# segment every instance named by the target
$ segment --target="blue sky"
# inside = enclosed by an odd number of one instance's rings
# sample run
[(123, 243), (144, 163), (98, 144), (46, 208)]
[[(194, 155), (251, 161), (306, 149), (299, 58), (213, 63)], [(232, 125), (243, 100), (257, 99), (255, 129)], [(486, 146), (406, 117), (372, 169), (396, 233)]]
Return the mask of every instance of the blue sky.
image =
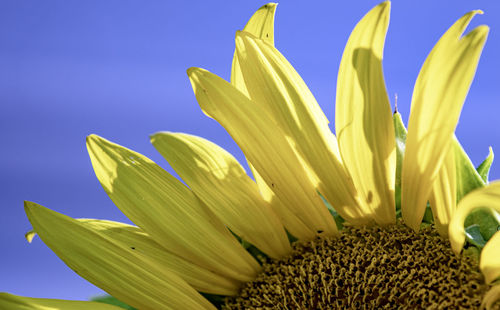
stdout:
[[(242, 155), (225, 131), (214, 121), (204, 116), (197, 104), (185, 72), (191, 66), (204, 67), (228, 80), (234, 45), (234, 31), (241, 29), (253, 12), (266, 2), (254, 1), (99, 1), (12, 0), (0, 2), (0, 181), (0, 290), (22, 295), (71, 299), (86, 299), (102, 292), (72, 272), (37, 237), (31, 245), (22, 236), (31, 227), (23, 212), (23, 200), (31, 200), (73, 217), (88, 217), (127, 221), (106, 195), (94, 175), (85, 147), (85, 136), (95, 133), (146, 155), (165, 168), (172, 171), (149, 143), (149, 134), (165, 130), (191, 133), (210, 139), (233, 153), (243, 162)], [(500, 78), (500, 2), (488, 0), (440, 0), (403, 1), (395, 0), (392, 4), (391, 20), (385, 49), (384, 66), (387, 87), (391, 98), (398, 93), (398, 107), (407, 121), (414, 81), (425, 58), (444, 31), (458, 18), (471, 9), (483, 9), (485, 14), (474, 19), (472, 25), (488, 24), (491, 30), (475, 79), (464, 107), (456, 134), (475, 163), (480, 163), (487, 154), (490, 144), (500, 155)], [(288, 58), (309, 86), (330, 120), (334, 121), (334, 101), (337, 71), (344, 45), (354, 25), (377, 1), (285, 1), (279, 4), (276, 17), (276, 47)], [(500, 178), (500, 164), (494, 163), (491, 175), (493, 179)]]

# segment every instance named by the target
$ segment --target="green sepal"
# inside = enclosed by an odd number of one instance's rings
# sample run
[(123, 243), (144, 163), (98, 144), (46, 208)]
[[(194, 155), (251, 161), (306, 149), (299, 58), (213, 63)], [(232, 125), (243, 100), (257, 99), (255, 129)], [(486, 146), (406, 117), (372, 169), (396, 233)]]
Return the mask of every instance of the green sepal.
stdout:
[(422, 221), (425, 223), (431, 224), (435, 222), (434, 221), (432, 210), (429, 203), (427, 203), (425, 212)]
[(457, 203), (468, 193), (473, 190), (484, 186), (485, 182), (474, 166), (470, 159), (459, 142), (455, 136), (452, 148), (453, 146), (455, 154), (456, 172), (456, 185)]
[(480, 231), (481, 230), (479, 225), (477, 224), (473, 224), (465, 228), (466, 238), (468, 242), (475, 246), (479, 248), (483, 248), (486, 243), (486, 241), (482, 235)]
[(204, 297), (218, 309), (222, 309), (226, 302), (227, 296), (213, 294), (209, 294), (200, 292), (200, 294)]
[(299, 240), (298, 238), (293, 235), (287, 230), (285, 229), (288, 239), (290, 243), (291, 244)]
[(338, 213), (328, 201), (318, 192), (318, 193), (326, 206), (328, 210), (334, 219), (337, 226), (338, 230), (342, 230), (343, 228), (343, 224), (345, 221)]
[(491, 145), (489, 148), (489, 154), (487, 157), (476, 169), (478, 173), (481, 177), (485, 183), (488, 183), (489, 174), (492, 163), (494, 159), (494, 155)]
[(393, 115), (393, 119), (395, 131), (396, 145), (396, 167), (395, 190), (396, 216), (401, 218), (401, 178), (403, 158), (404, 155), (407, 131), (402, 120), (401, 114), (396, 111)]
[[(268, 255), (263, 252), (258, 248), (251, 243), (245, 240), (228, 228), (228, 229), (246, 251), (254, 257), (261, 266), (269, 257)], [(217, 296), (219, 295), (215, 295), (213, 296)]]

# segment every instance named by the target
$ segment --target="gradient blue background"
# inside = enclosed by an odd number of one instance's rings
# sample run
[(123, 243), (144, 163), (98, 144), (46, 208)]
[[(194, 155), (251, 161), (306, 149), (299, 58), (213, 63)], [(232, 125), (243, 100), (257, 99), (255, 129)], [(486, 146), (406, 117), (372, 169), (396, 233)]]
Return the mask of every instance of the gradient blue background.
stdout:
[[(23, 212), (23, 200), (31, 200), (73, 217), (91, 217), (127, 221), (106, 195), (94, 175), (85, 147), (85, 135), (95, 133), (145, 154), (171, 171), (149, 143), (148, 134), (163, 130), (193, 133), (214, 141), (242, 159), (242, 155), (225, 131), (214, 121), (205, 117), (198, 107), (185, 72), (191, 66), (203, 67), (228, 79), (234, 46), (234, 33), (244, 25), (253, 12), (266, 2), (260, 1), (67, 1), (2, 0), (0, 7), (0, 291), (39, 297), (86, 299), (102, 292), (73, 273), (37, 237), (30, 246), (22, 236), (31, 227)], [(473, 25), (488, 24), (492, 29), (456, 133), (477, 165), (486, 156), (489, 144), (500, 153), (500, 78), (500, 3), (492, 0), (402, 1), (395, 0), (393, 6), (384, 59), (386, 82), (390, 97), (399, 94), (399, 108), (406, 122), (414, 82), (423, 61), (439, 37), (456, 19), (469, 10), (480, 8), (486, 13), (474, 19)], [(337, 70), (345, 42), (355, 24), (377, 1), (285, 1), (278, 6), (276, 25), (276, 45), (297, 69), (311, 89), (330, 120), (334, 120), (334, 100)], [(494, 162), (491, 177), (500, 178), (500, 165)]]

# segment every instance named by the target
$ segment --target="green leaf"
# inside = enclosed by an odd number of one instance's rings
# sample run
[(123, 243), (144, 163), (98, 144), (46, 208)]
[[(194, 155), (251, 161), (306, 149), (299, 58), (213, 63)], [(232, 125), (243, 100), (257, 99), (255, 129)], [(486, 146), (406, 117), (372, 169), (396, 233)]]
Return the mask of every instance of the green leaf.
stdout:
[(461, 200), (466, 194), (475, 189), (486, 185), (481, 176), (475, 168), (470, 159), (462, 147), (459, 142), (455, 136), (452, 147), (453, 147), (455, 152), (456, 174), (456, 182), (457, 198), (457, 202)]
[(112, 296), (108, 295), (103, 295), (105, 296), (100, 296), (92, 298), (91, 301), (99, 302), (112, 305), (118, 306), (124, 309), (131, 310), (136, 310), (136, 309), (119, 300)]
[(494, 159), (494, 155), (493, 151), (491, 147), (489, 147), (489, 154), (487, 157), (476, 169), (478, 173), (481, 177), (485, 183), (488, 183), (489, 172), (493, 161)]
[(486, 243), (486, 241), (480, 232), (480, 227), (478, 224), (474, 224), (465, 228), (466, 236), (467, 241), (479, 248), (483, 248)]
[(395, 193), (396, 213), (397, 217), (401, 217), (401, 178), (403, 157), (405, 149), (405, 145), (406, 141), (407, 131), (402, 120), (401, 114), (396, 111), (393, 116), (394, 128), (395, 128), (396, 148), (396, 163)]

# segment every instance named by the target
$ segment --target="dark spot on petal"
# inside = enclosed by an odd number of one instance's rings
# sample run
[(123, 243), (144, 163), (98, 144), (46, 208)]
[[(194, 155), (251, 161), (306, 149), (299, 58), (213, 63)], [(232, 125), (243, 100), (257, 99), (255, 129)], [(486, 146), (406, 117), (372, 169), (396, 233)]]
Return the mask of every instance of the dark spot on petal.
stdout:
[(373, 200), (373, 192), (370, 190), (367, 195), (367, 203), (368, 203), (370, 204)]

